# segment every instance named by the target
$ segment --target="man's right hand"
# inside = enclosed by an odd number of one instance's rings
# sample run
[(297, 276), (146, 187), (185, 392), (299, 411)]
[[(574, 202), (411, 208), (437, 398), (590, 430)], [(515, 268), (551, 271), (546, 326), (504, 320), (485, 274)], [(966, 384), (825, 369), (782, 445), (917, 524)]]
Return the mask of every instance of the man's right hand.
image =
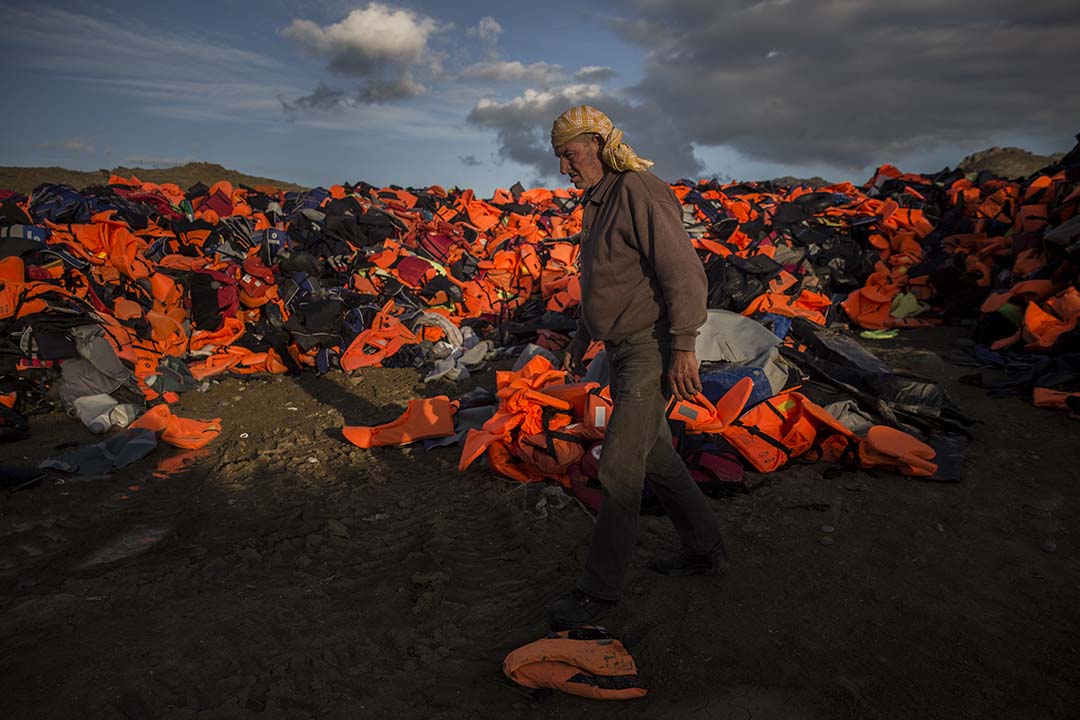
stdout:
[(563, 352), (561, 368), (576, 376), (581, 376), (585, 374), (585, 369), (583, 363), (583, 357), (589, 345), (588, 341), (582, 340), (580, 333), (574, 337)]

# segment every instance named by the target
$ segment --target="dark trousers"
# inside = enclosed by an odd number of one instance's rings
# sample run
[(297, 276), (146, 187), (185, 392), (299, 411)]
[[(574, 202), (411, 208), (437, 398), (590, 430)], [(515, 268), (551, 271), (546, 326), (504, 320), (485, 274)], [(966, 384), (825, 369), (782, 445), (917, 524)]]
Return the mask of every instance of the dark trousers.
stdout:
[(599, 466), (599, 480), (603, 488), (603, 496), (579, 589), (595, 597), (611, 600), (619, 599), (637, 540), (641, 499), (646, 476), (677, 531), (686, 552), (706, 555), (721, 544), (719, 521), (673, 446), (665, 413), (667, 402), (666, 372), (671, 350), (648, 330), (617, 344), (607, 344), (606, 348), (611, 370), (611, 390), (614, 406), (605, 434)]

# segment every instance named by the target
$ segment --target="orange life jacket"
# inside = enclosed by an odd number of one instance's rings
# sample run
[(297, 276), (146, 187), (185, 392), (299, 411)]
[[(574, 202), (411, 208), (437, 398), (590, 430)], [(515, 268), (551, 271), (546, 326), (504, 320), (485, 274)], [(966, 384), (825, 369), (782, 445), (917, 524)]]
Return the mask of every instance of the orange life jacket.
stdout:
[(404, 413), (391, 422), (374, 427), (358, 426), (345, 426), (342, 431), (347, 440), (358, 447), (366, 448), (407, 444), (426, 438), (443, 437), (454, 434), (454, 411), (448, 396), (437, 396), (432, 398), (410, 400)]
[(815, 449), (814, 459), (838, 460), (845, 454), (855, 439), (854, 434), (825, 410), (798, 392), (789, 392), (763, 401), (724, 428), (721, 434), (729, 442), (760, 472), (774, 472), (791, 460)]
[(190, 350), (195, 353), (207, 347), (222, 348), (230, 346), (243, 336), (246, 330), (245, 323), (239, 317), (223, 317), (221, 326), (215, 331), (203, 330), (197, 330), (191, 335), (190, 344)]
[[(553, 369), (547, 358), (537, 355), (517, 371), (496, 371), (497, 395), (500, 401), (498, 412), (480, 429), (472, 429), (466, 436), (459, 462), (459, 470), (464, 470), (486, 452), (492, 469), (511, 478), (527, 482), (541, 477), (540, 472), (530, 472), (514, 463), (514, 459), (533, 459), (533, 449), (522, 449), (519, 442), (512, 453), (510, 448), (514, 432), (518, 431), (522, 437), (541, 436), (549, 432), (558, 431), (571, 424), (575, 403), (581, 404), (581, 396), (589, 388), (565, 384), (566, 372)], [(542, 463), (554, 471), (549, 474), (561, 480), (553, 469), (560, 464), (560, 455), (552, 465), (545, 458)], [(534, 447), (548, 446), (546, 441), (537, 438), (528, 443)], [(563, 457), (568, 449), (564, 448)]]
[(858, 456), (861, 467), (883, 467), (894, 468), (906, 475), (922, 477), (932, 477), (937, 471), (937, 465), (931, 461), (937, 453), (929, 446), (907, 433), (888, 426), (876, 425), (871, 427), (858, 447)]
[(10, 256), (0, 260), (0, 319), (5, 319), (15, 314), (19, 305), (22, 293), (26, 283), (25, 263), (19, 256)]
[(378, 365), (387, 358), (395, 354), (404, 345), (418, 342), (417, 337), (389, 312), (393, 305), (391, 301), (376, 316), (370, 328), (363, 331), (356, 336), (339, 359), (343, 371), (350, 372), (361, 367), (370, 367)]
[(496, 442), (487, 447), (486, 452), (489, 466), (492, 471), (510, 479), (525, 483), (533, 482), (542, 479), (542, 475), (530, 471), (528, 466), (519, 462), (511, 452), (509, 446), (503, 442)]
[(503, 663), (504, 674), (514, 682), (529, 688), (551, 688), (577, 696), (601, 700), (625, 700), (639, 698), (646, 695), (633, 658), (622, 643), (601, 628), (584, 627), (579, 629), (559, 632), (524, 646), (508, 654)]
[(682, 421), (689, 432), (719, 434), (736, 420), (742, 412), (753, 391), (753, 379), (746, 377), (740, 380), (729, 390), (720, 399), (715, 405), (704, 396), (699, 394), (693, 402), (675, 401), (669, 415), (670, 419)]
[(161, 440), (174, 446), (186, 449), (197, 449), (206, 445), (218, 436), (221, 430), (221, 418), (215, 418), (208, 421), (204, 421), (182, 418), (174, 415), (167, 404), (161, 404), (151, 408), (140, 417), (131, 423), (130, 427), (147, 429), (160, 433)]
[(201, 380), (224, 373), (240, 365), (248, 351), (238, 348), (227, 348), (222, 352), (214, 353), (200, 362), (188, 362), (188, 369), (196, 380)]
[(554, 479), (568, 488), (571, 480), (566, 474), (571, 466), (576, 465), (582, 458), (586, 449), (591, 443), (588, 431), (581, 422), (558, 429), (549, 429), (535, 435), (522, 435), (513, 447), (517, 457), (544, 476)]
[(1080, 419), (1080, 392), (1068, 392), (1038, 387), (1033, 390), (1033, 401), (1036, 406), (1071, 411), (1071, 417)]
[(585, 426), (590, 432), (590, 437), (595, 440), (601, 439), (604, 435), (614, 406), (610, 393), (609, 386), (590, 390), (586, 400), (584, 419)]
[(589, 394), (594, 391), (598, 391), (602, 388), (598, 383), (592, 382), (588, 383), (581, 382), (577, 383), (553, 384), (544, 386), (541, 392), (569, 404), (570, 410), (574, 417), (584, 418), (587, 412)]
[(774, 293), (766, 293), (754, 299), (742, 314), (749, 317), (757, 313), (772, 313), (792, 317), (802, 317), (819, 325), (825, 325), (826, 319), (825, 314), (831, 305), (829, 298), (821, 294), (804, 289), (797, 297)]

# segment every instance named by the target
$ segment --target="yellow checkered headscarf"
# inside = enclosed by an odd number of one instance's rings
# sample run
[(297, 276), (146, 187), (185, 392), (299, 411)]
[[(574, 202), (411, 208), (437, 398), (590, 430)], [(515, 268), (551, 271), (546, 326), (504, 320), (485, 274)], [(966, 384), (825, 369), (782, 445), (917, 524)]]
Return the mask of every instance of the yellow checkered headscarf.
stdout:
[(599, 135), (603, 139), (604, 144), (601, 154), (603, 162), (611, 169), (617, 172), (629, 171), (640, 172), (654, 166), (652, 161), (639, 157), (631, 147), (622, 141), (623, 134), (603, 112), (587, 105), (581, 105), (567, 110), (555, 120), (551, 133), (552, 146), (556, 147), (572, 140), (582, 134), (591, 133)]

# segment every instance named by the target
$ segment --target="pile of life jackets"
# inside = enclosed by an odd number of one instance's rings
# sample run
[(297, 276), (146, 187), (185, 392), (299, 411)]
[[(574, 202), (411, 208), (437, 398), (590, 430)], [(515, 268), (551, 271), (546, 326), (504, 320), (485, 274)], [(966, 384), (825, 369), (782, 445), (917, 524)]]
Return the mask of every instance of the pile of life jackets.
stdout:
[[(579, 190), (503, 188), (486, 200), (462, 189), (379, 187), (360, 182), (298, 192), (218, 182), (186, 188), (116, 176), (83, 190), (46, 183), (26, 196), (0, 189), (0, 439), (24, 434), (26, 415), (101, 392), (144, 408), (170, 403), (211, 378), (389, 367), (476, 369), (483, 359), (532, 342), (556, 355), (568, 343), (579, 310), (578, 243), (582, 215)], [(865, 184), (781, 187), (770, 183), (675, 182), (672, 186), (709, 280), (709, 307), (755, 319), (777, 335), (796, 382), (755, 395), (736, 422), (761, 430), (766, 413), (798, 414), (821, 432), (833, 427), (813, 386), (843, 392), (870, 415), (870, 425), (886, 425), (933, 445), (934, 434), (962, 435), (965, 430), (949, 420), (950, 402), (932, 387), (919, 390), (927, 405), (909, 402), (898, 379), (836, 349), (838, 328), (879, 331), (974, 319), (975, 332), (961, 359), (980, 369), (976, 383), (1053, 407), (1075, 408), (1080, 383), (1080, 145), (1057, 164), (1022, 181), (945, 170), (935, 175), (906, 174), (885, 165)], [(499, 373), (495, 416), (465, 438), (462, 468), (484, 455), (499, 472), (522, 480), (548, 477), (567, 483), (594, 460), (604, 423), (591, 413), (609, 405), (602, 382), (591, 385), (537, 361), (512, 374)], [(722, 437), (684, 427), (679, 441), (722, 476), (724, 462), (770, 472), (784, 464), (764, 458), (740, 432), (727, 426), (722, 463), (703, 455), (700, 436)], [(809, 455), (880, 464), (882, 452), (812, 441)], [(926, 475), (925, 449), (913, 446), (898, 467)], [(178, 418), (168, 414), (150, 424), (176, 428)], [(1002, 370), (1011, 384), (995, 385), (989, 372)]]

